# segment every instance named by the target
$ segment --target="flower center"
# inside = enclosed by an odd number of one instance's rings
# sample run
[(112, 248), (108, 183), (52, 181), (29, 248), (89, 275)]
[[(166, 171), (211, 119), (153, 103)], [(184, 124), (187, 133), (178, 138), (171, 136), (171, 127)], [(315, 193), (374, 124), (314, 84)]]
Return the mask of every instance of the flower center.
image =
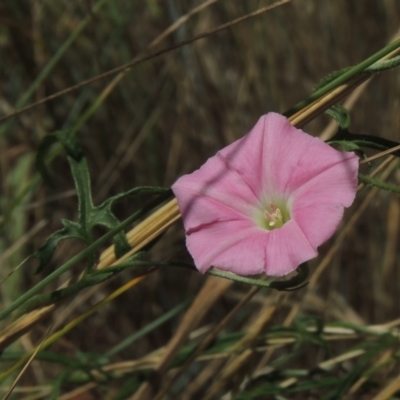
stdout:
[(287, 222), (291, 219), (290, 210), (290, 205), (283, 201), (284, 202), (269, 202), (269, 204), (264, 206), (261, 210), (259, 208), (256, 212), (255, 217), (255, 221), (257, 225), (261, 228), (269, 231), (271, 230), (280, 228)]
[(270, 203), (269, 210), (270, 208), (270, 213), (268, 210), (264, 210), (264, 215), (267, 220), (267, 224), (271, 229), (281, 227), (283, 224), (283, 218), (281, 210), (272, 203)]

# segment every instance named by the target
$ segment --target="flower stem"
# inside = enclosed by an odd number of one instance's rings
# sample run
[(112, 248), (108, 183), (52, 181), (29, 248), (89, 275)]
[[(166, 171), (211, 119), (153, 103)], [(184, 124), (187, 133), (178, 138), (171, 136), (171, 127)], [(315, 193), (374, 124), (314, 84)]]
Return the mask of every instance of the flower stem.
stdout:
[(373, 185), (379, 188), (399, 194), (400, 194), (400, 186), (399, 186), (381, 181), (379, 179), (373, 178), (369, 176), (361, 174), (357, 175), (362, 182)]

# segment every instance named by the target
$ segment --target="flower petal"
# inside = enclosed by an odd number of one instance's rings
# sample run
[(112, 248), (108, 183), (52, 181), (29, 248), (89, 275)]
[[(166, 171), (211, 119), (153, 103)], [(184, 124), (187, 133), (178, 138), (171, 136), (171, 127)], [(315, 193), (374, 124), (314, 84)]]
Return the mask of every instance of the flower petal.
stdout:
[(245, 183), (250, 187), (253, 192), (258, 197), (262, 187), (263, 171), (262, 171), (264, 139), (265, 139), (265, 122), (266, 116), (262, 116), (249, 133), (243, 137), (218, 152), (219, 156), (223, 158), (230, 169), (237, 171)]
[(244, 275), (257, 274), (265, 271), (265, 239), (267, 232), (258, 228), (249, 220), (242, 220), (240, 221), (227, 221), (211, 224), (189, 234), (186, 239), (188, 249), (194, 260), (196, 267), (203, 273), (213, 266), (225, 270)]
[(293, 218), (299, 226), (310, 243), (315, 249), (332, 236), (336, 230), (343, 216), (344, 208), (342, 205), (334, 204), (313, 204), (306, 207), (295, 207), (292, 214)]
[(290, 220), (279, 229), (268, 232), (267, 239), (265, 246), (265, 271), (268, 275), (275, 276), (282, 276), (294, 271), (301, 264), (317, 256), (318, 254), (315, 247), (312, 247), (307, 238), (296, 222), (294, 220)]
[(343, 165), (351, 161), (353, 166), (358, 165), (358, 158), (354, 153), (342, 152), (336, 150), (318, 138), (313, 137), (292, 126), (287, 118), (275, 113), (270, 113), (260, 119), (264, 119), (264, 131), (265, 139), (263, 143), (263, 153), (262, 158), (263, 162), (262, 169), (263, 194), (267, 196), (273, 195), (277, 195), (282, 198), (287, 198), (292, 193), (311, 179), (336, 165)]
[(272, 276), (281, 276), (292, 272), (302, 263), (316, 256), (317, 252), (310, 244), (302, 231), (294, 221), (290, 221), (280, 229), (268, 231), (255, 227), (247, 221), (226, 221), (205, 226), (187, 236), (186, 241), (188, 249), (194, 260), (197, 268), (204, 274), (211, 266), (243, 275), (250, 275), (264, 272)]
[(316, 175), (303, 184), (296, 190), (292, 194), (293, 209), (297, 208), (299, 209), (310, 205), (327, 204), (339, 204), (347, 207), (351, 205), (354, 200), (357, 186), (358, 157), (351, 153), (345, 153), (347, 161), (335, 164), (321, 173)]
[(183, 218), (186, 230), (194, 228), (198, 225), (211, 223), (216, 221), (247, 218), (251, 215), (252, 211), (259, 203), (258, 199), (252, 191), (235, 170), (230, 170), (227, 166), (224, 159), (217, 155), (211, 158), (198, 170), (191, 174), (182, 176), (172, 187), (174, 193), (178, 200), (179, 207)]
[[(315, 180), (320, 175), (322, 175), (331, 182), (332, 186), (336, 185), (337, 191), (341, 186), (346, 192), (347, 200), (340, 201), (340, 203), (347, 206), (351, 205), (354, 199), (357, 182), (357, 174), (359, 166), (359, 158), (354, 152), (343, 152), (335, 150), (325, 143), (316, 138), (312, 138), (316, 143), (310, 144), (307, 154), (303, 155), (286, 184), (285, 191), (291, 193), (296, 192), (299, 188), (303, 188), (308, 185), (311, 180)], [(336, 202), (337, 194), (331, 198)], [(321, 178), (319, 182), (324, 181)]]
[(196, 230), (201, 226), (222, 221), (241, 220), (245, 218), (235, 210), (211, 198), (195, 192), (183, 186), (174, 187), (174, 192), (178, 200), (179, 207), (183, 220), (186, 233), (190, 233), (192, 230)]

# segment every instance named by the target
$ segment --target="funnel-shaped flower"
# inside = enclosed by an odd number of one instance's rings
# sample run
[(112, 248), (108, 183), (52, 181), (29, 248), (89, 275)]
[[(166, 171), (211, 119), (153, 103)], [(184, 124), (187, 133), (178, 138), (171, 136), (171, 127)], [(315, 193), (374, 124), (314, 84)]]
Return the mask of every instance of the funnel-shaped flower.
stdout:
[(317, 256), (317, 247), (331, 237), (342, 219), (344, 208), (350, 206), (354, 199), (357, 185), (358, 157), (354, 153), (337, 151), (319, 139), (310, 136), (301, 130), (294, 128), (286, 118), (278, 114), (270, 113), (261, 117), (250, 133), (221, 150), (198, 170), (182, 177), (171, 187), (177, 198), (185, 229), (187, 246), (199, 271), (205, 273), (211, 266), (243, 275), (257, 274), (263, 272), (273, 276), (281, 276), (292, 272), (302, 263)]

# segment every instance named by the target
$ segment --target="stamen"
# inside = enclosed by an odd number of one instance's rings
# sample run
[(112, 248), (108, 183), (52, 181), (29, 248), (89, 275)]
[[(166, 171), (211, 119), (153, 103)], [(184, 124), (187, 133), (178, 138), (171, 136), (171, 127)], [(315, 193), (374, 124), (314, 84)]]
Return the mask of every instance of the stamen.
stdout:
[(271, 222), (275, 221), (274, 220), (273, 214), (272, 216), (266, 209), (264, 212), (265, 217)]
[(266, 210), (264, 210), (264, 214), (266, 218), (269, 222), (268, 221), (268, 226), (273, 227), (278, 224), (279, 225), (282, 223), (283, 219), (281, 210), (272, 203), (270, 203), (270, 209), (272, 212), (272, 214)]

